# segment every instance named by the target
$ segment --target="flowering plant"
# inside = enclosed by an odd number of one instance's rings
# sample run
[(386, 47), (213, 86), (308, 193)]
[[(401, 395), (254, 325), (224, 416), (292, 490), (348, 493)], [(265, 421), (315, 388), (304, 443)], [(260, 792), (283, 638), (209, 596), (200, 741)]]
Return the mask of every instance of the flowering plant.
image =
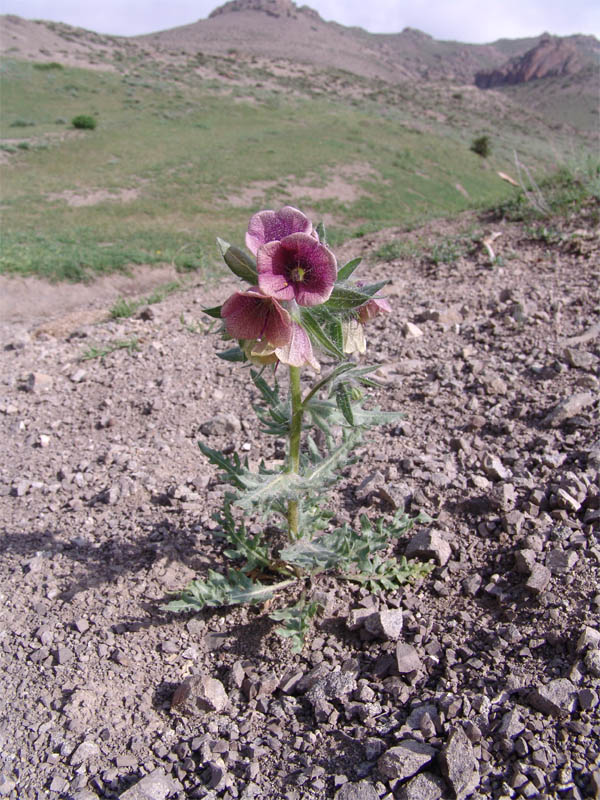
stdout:
[[(233, 459), (198, 442), (203, 455), (222, 470), (222, 477), (230, 486), (221, 512), (215, 517), (231, 547), (224, 554), (242, 564), (225, 575), (211, 570), (205, 579), (192, 581), (166, 608), (173, 611), (195, 610), (210, 606), (267, 601), (276, 591), (297, 585), (305, 589), (315, 575), (332, 570), (375, 591), (389, 590), (427, 573), (431, 567), (391, 557), (384, 560), (377, 553), (387, 548), (391, 539), (402, 535), (417, 521), (400, 512), (387, 525), (382, 518), (373, 523), (363, 514), (359, 532), (348, 525), (332, 528), (332, 513), (324, 509), (323, 494), (338, 478), (343, 465), (350, 463), (360, 439), (371, 426), (393, 423), (401, 415), (363, 406), (369, 388), (376, 385), (369, 376), (377, 367), (361, 365), (347, 355), (366, 352), (363, 325), (377, 315), (391, 312), (390, 302), (378, 294), (387, 281), (364, 285), (350, 280), (361, 260), (356, 258), (339, 269), (322, 224), (315, 228), (302, 212), (289, 206), (277, 211), (261, 211), (251, 218), (245, 240), (249, 253), (218, 239), (223, 259), (231, 271), (249, 286), (234, 292), (222, 305), (204, 312), (222, 321), (222, 335), (238, 343), (218, 356), (250, 365), (250, 377), (262, 399), (255, 409), (264, 433), (288, 440), (284, 469), (271, 471), (263, 463), (255, 473), (235, 453)], [(277, 631), (292, 638), (296, 649), (301, 649), (310, 618), (317, 613), (317, 605), (302, 595), (295, 605), (270, 615), (284, 624)], [(283, 546), (272, 541), (268, 525), (260, 534), (250, 535), (244, 521), (250, 514), (281, 519), (286, 533)], [(262, 377), (270, 364), (275, 375), (280, 364), (289, 367), (289, 398), (282, 399), (276, 377), (272, 386)], [(328, 370), (322, 378), (320, 360), (328, 363)], [(241, 522), (236, 521), (235, 510), (241, 512)], [(314, 382), (308, 386), (308, 373)]]

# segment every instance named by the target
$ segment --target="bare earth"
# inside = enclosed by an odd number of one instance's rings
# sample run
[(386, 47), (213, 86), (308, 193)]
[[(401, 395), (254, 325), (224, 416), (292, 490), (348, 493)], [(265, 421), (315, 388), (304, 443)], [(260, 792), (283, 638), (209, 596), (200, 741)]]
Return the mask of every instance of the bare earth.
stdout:
[[(394, 315), (370, 324), (368, 356), (377, 362), (382, 386), (372, 398), (384, 408), (405, 411), (403, 423), (369, 435), (331, 502), (339, 521), (389, 512), (389, 502), (435, 516), (429, 544), (417, 547), (415, 529), (395, 545), (400, 556), (411, 542), (419, 558), (435, 560), (436, 570), (421, 584), (379, 597), (325, 575), (306, 583), (306, 591), (325, 605), (300, 656), (275, 634), (268, 607), (232, 608), (179, 617), (159, 610), (168, 593), (225, 562), (213, 519), (225, 489), (195, 443), (241, 449), (253, 463), (279, 457), (281, 443), (265, 440), (248, 410), (255, 397), (242, 368), (219, 361), (213, 352), (224, 345), (203, 327), (201, 308), (224, 299), (232, 288), (193, 285), (135, 318), (91, 324), (85, 314), (101, 315), (123, 287), (94, 288), (94, 303), (83, 288), (60, 289), (3, 279), (3, 294), (21, 313), (3, 317), (2, 346), (0, 517), (2, 522), (1, 605), (0, 794), (13, 800), (50, 798), (223, 798), (377, 800), (440, 798), (597, 798), (600, 785), (600, 390), (600, 255), (597, 207), (550, 227), (553, 234), (535, 240), (525, 226), (469, 217), (403, 235), (392, 231), (348, 244), (340, 256), (366, 255), (363, 278), (389, 276)], [(475, 224), (483, 233), (500, 232), (493, 245), (503, 264), (491, 267), (485, 248), (477, 245), (453, 263), (435, 265), (427, 254), (378, 264), (371, 255), (387, 240), (434, 242)], [(216, 679), (209, 693), (217, 709), (183, 714), (169, 710), (174, 689), (190, 674)], [(85, 350), (136, 337), (140, 348), (82, 362)], [(376, 634), (379, 613), (400, 612), (403, 630)], [(405, 323), (416, 324), (422, 335), (413, 338)]]

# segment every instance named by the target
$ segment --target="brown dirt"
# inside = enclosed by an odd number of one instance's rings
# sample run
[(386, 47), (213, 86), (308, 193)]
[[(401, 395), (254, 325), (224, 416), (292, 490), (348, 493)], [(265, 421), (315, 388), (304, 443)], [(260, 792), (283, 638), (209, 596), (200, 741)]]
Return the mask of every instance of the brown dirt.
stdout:
[[(279, 458), (281, 445), (261, 435), (249, 407), (256, 398), (244, 370), (214, 357), (221, 344), (202, 324), (201, 308), (224, 299), (233, 287), (194, 285), (153, 307), (150, 315), (92, 325), (59, 321), (100, 308), (113, 289), (49, 287), (4, 279), (2, 295), (16, 307), (3, 329), (0, 494), (2, 536), (0, 628), (3, 689), (0, 705), (0, 791), (11, 800), (118, 798), (147, 774), (168, 776), (170, 798), (364, 799), (420, 798), (597, 797), (600, 730), (599, 669), (595, 639), (578, 646), (585, 625), (598, 630), (600, 562), (600, 275), (597, 206), (567, 220), (549, 222), (537, 237), (527, 226), (469, 216), (411, 232), (391, 231), (348, 243), (338, 257), (365, 256), (362, 278), (389, 277), (394, 314), (370, 323), (368, 358), (377, 362), (382, 387), (373, 391), (373, 402), (406, 413), (403, 422), (368, 435), (329, 503), (339, 521), (386, 513), (386, 495), (413, 514), (421, 510), (431, 514), (450, 557), (420, 585), (375, 597), (328, 574), (306, 584), (326, 604), (300, 656), (275, 634), (265, 607), (230, 608), (179, 617), (159, 610), (169, 592), (225, 562), (213, 519), (225, 487), (198, 451), (196, 440), (246, 453), (252, 463)], [(173, 689), (189, 674), (204, 674), (222, 681), (229, 705), (220, 710), (185, 717), (168, 710)], [(400, 673), (395, 642), (351, 625), (351, 609), (402, 611), (401, 645), (410, 645), (420, 660), (412, 673)], [(431, 756), (416, 777), (391, 778), (385, 763), (399, 764), (397, 747), (407, 740)], [(140, 348), (82, 362), (84, 350), (135, 338)], [(403, 244), (408, 255), (386, 264), (374, 256), (380, 246), (393, 240)], [(492, 231), (499, 262), (492, 266), (480, 239)], [(539, 591), (527, 587), (532, 567), (549, 583)], [(548, 415), (565, 400), (581, 399), (559, 418)], [(402, 556), (414, 532), (394, 544), (395, 555)], [(423, 335), (411, 339), (405, 323), (417, 325)]]

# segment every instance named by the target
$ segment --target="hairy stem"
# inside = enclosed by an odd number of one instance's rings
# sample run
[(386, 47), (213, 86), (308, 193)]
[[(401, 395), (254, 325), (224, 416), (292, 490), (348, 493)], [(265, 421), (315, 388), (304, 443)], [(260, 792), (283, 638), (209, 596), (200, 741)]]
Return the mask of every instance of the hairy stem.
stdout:
[[(302, 402), (301, 391), (300, 368), (289, 366), (292, 413), (291, 420), (288, 465), (288, 472), (299, 474), (300, 466), (300, 445), (303, 413), (304, 409)], [(290, 538), (296, 540), (299, 536), (299, 500), (290, 500), (288, 504), (288, 525)]]

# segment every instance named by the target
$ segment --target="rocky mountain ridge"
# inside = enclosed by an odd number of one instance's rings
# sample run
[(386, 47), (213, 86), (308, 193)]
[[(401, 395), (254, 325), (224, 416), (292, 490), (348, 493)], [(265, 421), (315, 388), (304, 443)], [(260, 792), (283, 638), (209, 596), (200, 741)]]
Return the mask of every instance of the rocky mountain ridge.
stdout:
[(502, 67), (489, 71), (478, 72), (475, 76), (475, 82), (478, 87), (484, 89), (507, 85), (513, 85), (549, 77), (573, 75), (581, 71), (591, 60), (586, 57), (586, 49), (582, 45), (590, 46), (591, 52), (595, 49), (600, 56), (600, 47), (594, 37), (575, 36), (571, 37), (557, 37), (544, 33), (538, 44), (522, 55), (511, 58)]

